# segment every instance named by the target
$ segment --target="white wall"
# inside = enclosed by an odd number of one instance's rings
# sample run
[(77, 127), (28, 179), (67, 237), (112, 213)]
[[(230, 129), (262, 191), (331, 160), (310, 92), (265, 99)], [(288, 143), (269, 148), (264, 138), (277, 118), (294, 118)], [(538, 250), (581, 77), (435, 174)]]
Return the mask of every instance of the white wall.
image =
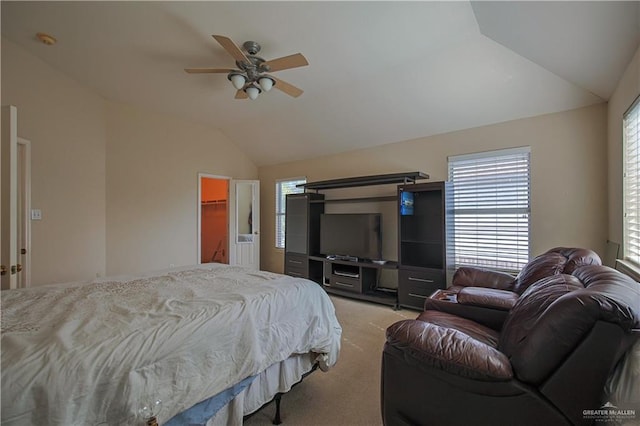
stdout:
[(105, 256), (106, 232), (105, 187), (106, 123), (103, 99), (2, 37), (2, 84), (1, 103), (16, 105), (18, 110), (18, 135), (32, 142), (32, 208), (42, 209), (42, 221), (32, 221), (32, 285), (94, 278), (97, 274), (104, 275), (106, 268)]
[[(607, 236), (607, 186), (606, 103), (594, 106), (439, 135), (326, 157), (260, 168), (262, 211), (262, 268), (280, 273), (283, 269), (283, 251), (275, 248), (274, 239), (275, 179), (304, 176), (310, 181), (353, 176), (408, 171), (421, 171), (431, 175), (431, 181), (447, 180), (447, 156), (521, 146), (531, 146), (531, 181), (531, 252), (533, 256), (555, 246), (574, 246), (591, 248), (603, 255)], [(386, 228), (384, 238), (395, 239), (398, 230), (391, 226)], [(351, 190), (352, 194), (362, 190), (356, 188)], [(394, 125), (390, 118), (389, 126)]]
[(608, 231), (609, 239), (620, 244), (623, 243), (623, 170), (622, 166), (623, 158), (623, 145), (622, 122), (623, 114), (630, 106), (636, 97), (640, 96), (640, 46), (625, 71), (608, 103), (608, 190), (609, 222)]
[(2, 104), (12, 104), (18, 107), (18, 135), (32, 141), (32, 207), (42, 209), (43, 221), (32, 221), (32, 285), (91, 279), (97, 275), (131, 273), (176, 265), (197, 263), (197, 204), (198, 172), (244, 179), (257, 179), (257, 167), (218, 130), (176, 118), (108, 101), (62, 74), (9, 41), (2, 38)]
[(257, 179), (257, 169), (247, 156), (217, 130), (162, 114), (140, 110), (123, 104), (109, 103), (107, 108), (108, 122), (107, 171), (107, 273), (111, 275), (166, 268), (172, 265), (198, 264), (197, 252), (198, 172), (241, 179)]

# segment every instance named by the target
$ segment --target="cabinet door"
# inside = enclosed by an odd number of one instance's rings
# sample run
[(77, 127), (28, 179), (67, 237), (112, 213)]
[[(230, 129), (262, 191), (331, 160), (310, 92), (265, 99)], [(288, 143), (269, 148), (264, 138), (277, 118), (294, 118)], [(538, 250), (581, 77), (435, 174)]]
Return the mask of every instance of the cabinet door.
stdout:
[(420, 270), (414, 270), (400, 269), (399, 273), (398, 294), (400, 306), (411, 307), (418, 309), (422, 309), (424, 305), (424, 300), (426, 299), (437, 290), (445, 287), (444, 271), (440, 270), (432, 270), (428, 269)]
[(285, 269), (284, 273), (291, 276), (298, 277), (307, 278), (309, 277), (308, 268), (308, 258), (306, 255), (290, 253), (285, 253)]
[(285, 237), (285, 251), (295, 253), (308, 254), (308, 197), (304, 194), (296, 194), (294, 195), (288, 195), (286, 201)]

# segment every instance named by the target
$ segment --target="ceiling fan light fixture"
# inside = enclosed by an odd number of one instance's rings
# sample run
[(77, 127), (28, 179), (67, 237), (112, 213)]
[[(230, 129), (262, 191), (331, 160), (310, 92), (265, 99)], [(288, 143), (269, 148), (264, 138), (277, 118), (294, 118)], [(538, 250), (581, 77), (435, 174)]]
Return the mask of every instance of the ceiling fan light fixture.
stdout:
[(273, 72), (296, 68), (309, 65), (305, 57), (300, 53), (298, 53), (269, 60), (268, 61), (255, 55), (261, 50), (259, 43), (251, 41), (246, 42), (242, 45), (243, 49), (239, 47), (228, 37), (221, 35), (212, 36), (235, 61), (235, 68), (185, 68), (184, 71), (190, 74), (226, 74), (228, 79), (236, 90), (235, 99), (257, 99), (260, 93), (270, 91), (273, 87), (294, 98), (299, 97), (304, 91), (291, 84), (267, 74)]
[(231, 82), (234, 87), (239, 90), (240, 89), (245, 85), (246, 81), (246, 79), (244, 75), (238, 72), (233, 72), (229, 73), (228, 78)]
[(244, 90), (245, 92), (251, 100), (255, 100), (261, 92), (261, 89), (254, 85), (251, 85)]
[(259, 78), (258, 83), (264, 92), (268, 92), (273, 87), (275, 83), (274, 79), (268, 76), (263, 76)]

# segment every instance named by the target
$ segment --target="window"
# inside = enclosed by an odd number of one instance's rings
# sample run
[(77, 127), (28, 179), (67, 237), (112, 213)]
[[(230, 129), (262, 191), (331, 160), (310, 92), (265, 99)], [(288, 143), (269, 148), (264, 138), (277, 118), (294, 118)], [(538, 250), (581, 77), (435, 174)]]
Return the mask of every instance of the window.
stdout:
[(640, 151), (640, 97), (638, 97), (623, 116), (624, 174), (624, 187), (623, 192), (624, 196), (624, 244), (624, 258), (640, 267)]
[(519, 271), (529, 260), (530, 173), (530, 149), (526, 147), (467, 155), (452, 156), (448, 159), (452, 198), (447, 209), (452, 209), (453, 218), (449, 226), (449, 239), (447, 247), (450, 266), (455, 269), (461, 266), (473, 266), (509, 272)]
[(286, 200), (286, 195), (289, 194), (304, 193), (304, 188), (298, 188), (297, 185), (306, 183), (306, 178), (292, 178), (290, 179), (285, 179), (276, 181), (276, 207), (275, 218), (276, 222), (275, 227), (276, 230), (275, 235), (275, 242), (276, 248), (284, 248), (285, 242), (285, 222)]

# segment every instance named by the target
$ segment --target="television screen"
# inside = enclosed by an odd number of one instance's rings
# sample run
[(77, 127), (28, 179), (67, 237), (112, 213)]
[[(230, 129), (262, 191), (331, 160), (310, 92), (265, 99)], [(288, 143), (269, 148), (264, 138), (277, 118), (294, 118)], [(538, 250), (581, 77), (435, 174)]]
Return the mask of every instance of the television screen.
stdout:
[(322, 214), (320, 222), (320, 249), (322, 254), (327, 256), (331, 255), (356, 257), (360, 259), (376, 260), (381, 258), (381, 213), (368, 213), (366, 214)]

